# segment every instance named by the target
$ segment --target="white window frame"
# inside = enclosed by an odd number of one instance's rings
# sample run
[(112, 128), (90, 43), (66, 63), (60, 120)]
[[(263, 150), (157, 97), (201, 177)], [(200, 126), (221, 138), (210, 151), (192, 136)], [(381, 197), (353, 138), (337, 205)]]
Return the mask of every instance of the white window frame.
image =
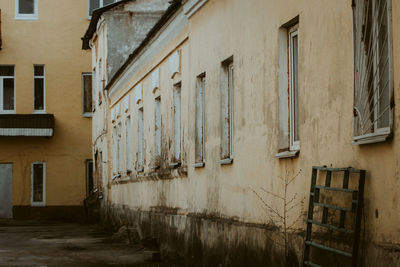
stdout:
[[(33, 70), (33, 72), (35, 72), (34, 68), (37, 66), (43, 67), (43, 75), (35, 75), (35, 73), (32, 74), (34, 75), (33, 77), (34, 81), (33, 86), (33, 113), (36, 114), (45, 114), (46, 112), (46, 81), (45, 76), (46, 74), (45, 69), (45, 65), (43, 64), (35, 64)], [(35, 80), (36, 78), (40, 78), (43, 79), (43, 110), (36, 110), (35, 107)]]
[[(31, 197), (30, 195), (31, 206), (38, 207), (42, 207), (46, 205), (46, 164), (47, 163), (38, 161), (39, 162), (32, 162), (31, 165)], [(43, 166), (43, 189), (42, 187), (43, 193), (43, 201), (39, 202), (34, 202), (33, 199), (33, 189), (34, 171), (33, 167), (37, 164), (42, 164)]]
[[(0, 76), (0, 114), (15, 114), (16, 112), (16, 81), (15, 76), (16, 78), (15, 69), (15, 65), (0, 65), (3, 66), (9, 66), (14, 68), (14, 75), (12, 76)], [(14, 109), (12, 110), (4, 110), (3, 107), (3, 102), (4, 90), (3, 85), (4, 87), (3, 79), (5, 79), (6, 78), (12, 78), (14, 81)]]
[[(195, 135), (196, 133), (195, 140), (195, 162), (194, 167), (203, 167), (205, 164), (205, 94), (206, 76), (205, 72), (197, 77), (196, 90), (196, 108)], [(200, 159), (197, 159), (199, 155)]]
[(15, 0), (15, 19), (18, 20), (37, 20), (38, 18), (38, 0), (33, 0), (34, 2), (34, 13), (32, 14), (20, 14), (19, 11), (19, 0)]
[[(89, 72), (83, 72), (81, 77), (82, 83), (82, 116), (85, 117), (92, 117), (93, 97), (93, 74)], [(88, 112), (85, 112), (84, 108), (85, 106), (85, 89), (84, 76), (90, 76), (92, 80), (92, 88), (90, 89), (92, 92), (92, 104), (90, 110), (92, 111)]]
[[(358, 109), (357, 101), (360, 101), (361, 96), (356, 96), (359, 94), (365, 95), (366, 88), (359, 88), (363, 86), (357, 80), (357, 73), (359, 73), (363, 70), (357, 68), (361, 55), (358, 52), (364, 48), (363, 43), (357, 43), (361, 42), (360, 37), (362, 35), (359, 29), (361, 19), (364, 19), (363, 9), (357, 6), (361, 4), (360, 0), (356, 1), (353, 15), (354, 35), (354, 74), (354, 95), (353, 140), (353, 144), (366, 144), (386, 141), (393, 134), (393, 103), (390, 102), (393, 100), (393, 53), (392, 48), (393, 44), (392, 23), (392, 0), (386, 0), (387, 23), (388, 33), (386, 43), (388, 46), (388, 82), (387, 87), (389, 99), (387, 99), (388, 103), (388, 118), (389, 126), (378, 128), (379, 119), (386, 111), (382, 114), (379, 114), (379, 104), (378, 93), (380, 88), (377, 84), (380, 78), (381, 73), (376, 71), (377, 67), (381, 61), (380, 55), (375, 54), (372, 60), (371, 64), (373, 75), (373, 108), (374, 120), (370, 126), (364, 129), (371, 130), (371, 125), (373, 130), (369, 133), (365, 132), (358, 133), (357, 130), (360, 125), (367, 122), (364, 117), (371, 114), (365, 114), (362, 109)], [(380, 52), (379, 43), (375, 37), (380, 27), (377, 23), (378, 17), (375, 13), (376, 11), (374, 3), (377, 2), (372, 2), (373, 6), (372, 11), (371, 39), (376, 50)], [(380, 73), (377, 77), (375, 73)], [(360, 122), (360, 117), (361, 119), (364, 122)], [(369, 59), (362, 59), (364, 61)]]
[(118, 159), (118, 173), (120, 174), (122, 171), (122, 162), (123, 164), (122, 155), (122, 133), (121, 135), (122, 129), (122, 125), (120, 121), (117, 126), (117, 141)]
[[(234, 144), (233, 144), (234, 110), (234, 66), (233, 55), (231, 57), (222, 62), (221, 79), (221, 143), (221, 153), (219, 163), (222, 165), (228, 164), (232, 164), (234, 155), (233, 150)], [(223, 97), (227, 97), (227, 110), (224, 110), (223, 104), (224, 102)], [(229, 128), (225, 129), (225, 122), (228, 118), (229, 123), (228, 127)], [(228, 150), (227, 156), (223, 154), (223, 151)], [(228, 136), (225, 136), (224, 128), (227, 132)], [(230, 140), (226, 141), (227, 137)]]
[[(298, 78), (297, 76), (297, 88), (295, 88), (294, 81), (294, 73), (293, 52), (293, 41), (294, 37), (297, 37), (297, 56), (299, 51), (299, 39), (298, 24), (295, 25), (288, 30), (288, 41), (289, 75), (289, 110), (290, 132), (289, 136), (290, 140), (290, 151), (300, 151), (300, 139), (295, 141), (295, 131), (299, 132), (299, 129), (296, 129), (295, 116), (295, 102), (298, 106), (298, 99), (299, 98), (295, 99), (295, 89), (297, 92), (297, 97), (299, 93)], [(298, 58), (297, 59), (297, 74), (298, 72)], [(299, 120), (299, 113), (298, 118)]]
[(143, 172), (144, 170), (144, 160), (145, 156), (144, 139), (144, 108), (142, 107), (141, 106), (138, 110), (138, 151), (137, 168), (137, 172)]
[(174, 150), (172, 163), (181, 163), (182, 157), (182, 101), (181, 103), (182, 84), (183, 83), (179, 82), (174, 85), (173, 92), (173, 109), (174, 115), (173, 113), (174, 123), (173, 135), (174, 139)]
[(112, 133), (113, 143), (113, 173), (114, 175), (117, 174), (117, 142), (117, 130), (115, 125), (114, 124)]
[[(91, 19), (90, 10), (90, 0), (87, 0), (87, 11), (88, 19)], [(98, 0), (99, 2), (99, 7), (97, 8), (102, 8), (104, 5), (104, 1), (102, 0)], [(118, 1), (119, 0), (114, 0), (113, 4), (114, 3)], [(94, 8), (93, 10), (95, 10)]]
[(160, 163), (161, 154), (162, 146), (162, 118), (161, 105), (162, 107), (161, 100), (161, 96), (157, 96), (159, 97), (155, 97), (154, 114), (154, 151), (155, 157), (154, 159), (155, 163), (154, 167), (159, 167)]
[(96, 72), (96, 67), (94, 67), (92, 71), (92, 115), (96, 110), (96, 109), (98, 87)]
[(131, 144), (132, 134), (131, 136), (132, 131), (132, 127), (131, 116), (127, 116), (125, 122), (126, 140), (126, 147), (125, 145), (126, 153), (126, 172), (129, 173), (132, 171), (132, 155)]

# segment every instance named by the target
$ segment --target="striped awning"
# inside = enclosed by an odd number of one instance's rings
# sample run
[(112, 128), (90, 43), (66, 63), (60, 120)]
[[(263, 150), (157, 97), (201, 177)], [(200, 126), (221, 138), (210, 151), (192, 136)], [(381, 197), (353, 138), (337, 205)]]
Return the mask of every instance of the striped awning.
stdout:
[(49, 137), (53, 136), (54, 132), (54, 114), (0, 114), (0, 136), (30, 136), (45, 137)]

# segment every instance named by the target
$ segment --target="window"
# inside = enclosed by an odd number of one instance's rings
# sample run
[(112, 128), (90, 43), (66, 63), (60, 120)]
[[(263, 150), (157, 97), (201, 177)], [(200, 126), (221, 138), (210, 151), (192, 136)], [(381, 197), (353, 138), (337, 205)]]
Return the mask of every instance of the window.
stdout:
[(138, 110), (138, 154), (137, 171), (140, 172), (144, 170), (144, 120), (143, 107)]
[(38, 0), (15, 0), (15, 19), (33, 20), (37, 19), (38, 13)]
[(45, 201), (46, 197), (45, 186), (46, 180), (45, 182), (46, 167), (44, 162), (34, 162), (31, 166), (31, 206), (45, 206)]
[(354, 142), (360, 144), (384, 141), (391, 135), (392, 130), (393, 108), (394, 104), (391, 103), (393, 92), (392, 53), (391, 48), (392, 44), (391, 25), (391, 0), (370, 1), (364, 0), (356, 0), (354, 10), (354, 60), (355, 64), (354, 89)]
[(197, 77), (196, 92), (196, 111), (195, 117), (196, 115), (195, 130), (195, 162), (194, 167), (200, 167), (204, 166), (204, 145), (205, 141), (204, 134), (205, 117), (204, 115), (205, 109), (204, 104), (205, 106), (205, 98), (204, 94), (205, 86), (205, 72)]
[(174, 150), (173, 157), (174, 157), (172, 161), (174, 163), (179, 163), (181, 160), (181, 83), (177, 83), (179, 84), (174, 85), (173, 94), (173, 102), (174, 110), (173, 108), (174, 116)]
[(115, 126), (114, 125), (112, 134), (113, 140), (113, 173), (114, 175), (117, 174), (117, 131)]
[(94, 10), (113, 3), (117, 1), (115, 0), (88, 0), (88, 13), (89, 18), (90, 18)]
[(131, 139), (131, 119), (129, 115), (126, 119), (125, 123), (126, 135), (126, 166), (127, 172), (131, 172), (132, 168), (132, 162)]
[(221, 157), (220, 164), (229, 164), (233, 162), (233, 90), (234, 86), (233, 82), (234, 75), (233, 56), (222, 62), (221, 75)]
[(34, 113), (44, 113), (45, 111), (45, 72), (44, 65), (34, 65)]
[(294, 151), (300, 149), (299, 130), (299, 115), (298, 92), (298, 26), (296, 25), (289, 29), (289, 50), (288, 48), (289, 56), (289, 85), (290, 117), (290, 150)]
[[(88, 195), (92, 192), (94, 188), (93, 173), (93, 160), (89, 159), (87, 159), (86, 162), (86, 179), (87, 191), (87, 195)], [(96, 160), (97, 158), (97, 152), (96, 154)]]
[(278, 153), (274, 157), (281, 158), (287, 158), (296, 156), (299, 152), (300, 148), (299, 121), (299, 92), (298, 71), (299, 34), (298, 27), (299, 18), (298, 16), (279, 28), (278, 35), (278, 118), (278, 128), (279, 132), (278, 145)]
[(122, 151), (121, 128), (121, 123), (118, 123), (117, 130), (117, 141), (118, 159), (118, 173), (121, 173), (122, 169)]
[(161, 96), (155, 98), (155, 167), (159, 167), (161, 163), (161, 147), (162, 137), (162, 133), (161, 126), (162, 128), (161, 119)]
[(0, 65), (0, 112), (3, 113), (15, 113), (15, 75), (14, 66), (4, 65)]
[(90, 73), (82, 73), (82, 113), (84, 117), (91, 117), (92, 115), (92, 74)]
[[(95, 112), (96, 108), (96, 103), (97, 99), (96, 98), (98, 90), (98, 83), (96, 79), (97, 79), (96, 72), (96, 68), (93, 68), (92, 73), (92, 106), (91, 108), (92, 112)], [(93, 85), (94, 83), (94, 87)]]

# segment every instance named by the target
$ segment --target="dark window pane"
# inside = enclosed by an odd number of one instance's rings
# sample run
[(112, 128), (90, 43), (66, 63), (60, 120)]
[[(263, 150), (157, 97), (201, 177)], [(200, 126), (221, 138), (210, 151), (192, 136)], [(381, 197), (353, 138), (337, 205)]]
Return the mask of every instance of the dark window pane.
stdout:
[(42, 78), (35, 78), (34, 81), (34, 109), (37, 110), (44, 110), (44, 79)]
[(293, 56), (292, 54), (293, 60), (293, 82), (293, 106), (294, 112), (293, 110), (294, 120), (294, 141), (300, 140), (299, 139), (299, 114), (298, 93), (298, 37), (297, 35), (293, 37)]
[(103, 0), (103, 6), (105, 6), (111, 4), (115, 2), (115, 0)]
[(2, 65), (4, 66), (0, 66), (0, 76), (14, 76), (14, 66), (6, 66)]
[(87, 161), (87, 177), (88, 189), (88, 193), (89, 193), (93, 190), (94, 186), (93, 179), (93, 161), (91, 160), (89, 161)]
[(33, 190), (33, 202), (42, 202), (43, 200), (43, 165), (41, 164), (34, 164), (33, 167), (33, 186), (32, 184)]
[(44, 66), (34, 66), (34, 75), (37, 76), (44, 76)]
[(83, 111), (84, 113), (93, 111), (92, 110), (92, 76), (90, 75), (83, 75), (83, 87), (84, 85), (83, 92), (84, 96), (83, 97), (83, 102), (84, 100), (83, 107)]
[(34, 14), (34, 0), (19, 0), (19, 14)]
[(100, 0), (90, 0), (89, 7), (89, 15), (91, 16), (93, 12), (93, 10), (99, 8), (100, 6)]
[(4, 85), (3, 92), (3, 110), (14, 110), (14, 79), (6, 78), (3, 81), (3, 87)]

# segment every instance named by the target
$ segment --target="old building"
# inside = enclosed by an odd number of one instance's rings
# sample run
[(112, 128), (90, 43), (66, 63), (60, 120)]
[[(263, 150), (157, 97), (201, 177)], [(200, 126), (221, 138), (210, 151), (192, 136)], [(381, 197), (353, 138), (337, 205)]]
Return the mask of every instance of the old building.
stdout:
[(88, 1), (30, 0), (1, 1), (1, 33), (2, 45), (0, 55), (0, 217), (29, 218), (83, 218), (83, 201), (90, 186), (91, 164), (91, 79), (90, 54), (80, 49), (81, 44), (79, 39), (89, 23)]
[[(88, 28), (83, 38), (83, 44), (82, 48), (86, 50), (91, 48), (92, 54), (93, 92), (93, 126), (92, 130), (93, 150), (93, 156), (95, 164), (94, 191), (93, 198), (98, 198), (102, 200), (107, 200), (107, 196), (108, 176), (114, 174), (108, 170), (108, 140), (109, 134), (107, 120), (108, 115), (109, 117), (108, 95), (104, 89), (108, 82), (109, 78), (115, 76), (117, 72), (129, 57), (131, 57), (130, 53), (139, 46), (146, 37), (149, 31), (160, 18), (168, 6), (168, 0), (139, 1), (125, 0), (98, 9), (93, 12), (92, 18)], [(107, 204), (107, 201), (101, 201), (101, 204)], [(92, 201), (96, 206), (97, 200)]]
[[(182, 263), (195, 263), (201, 266), (277, 266), (285, 264), (295, 266), (308, 259), (308, 249), (312, 248), (313, 262), (328, 260), (334, 266), (344, 263), (355, 255), (345, 251), (349, 236), (336, 236), (335, 231), (347, 234), (359, 231), (361, 221), (360, 243), (352, 246), (366, 266), (398, 266), (400, 237), (399, 218), (399, 138), (397, 108), (398, 96), (400, 3), (392, 0), (346, 0), (330, 1), (310, 0), (292, 1), (189, 0), (174, 1), (137, 46), (136, 40), (124, 40), (133, 45), (116, 71), (114, 64), (106, 71), (107, 63), (122, 59), (119, 51), (103, 44), (117, 45), (118, 39), (104, 33), (118, 31), (117, 27), (106, 19), (117, 12), (110, 8), (97, 22), (97, 27), (88, 28), (84, 46), (91, 45), (94, 68), (102, 73), (93, 88), (102, 100), (93, 115), (93, 138), (101, 140), (94, 143), (95, 170), (104, 192), (104, 213), (116, 224), (131, 224), (136, 226), (142, 237), (156, 238), (164, 256)], [(326, 201), (338, 202), (334, 205), (320, 203), (316, 194), (322, 190), (350, 193), (350, 207), (340, 209), (347, 197), (325, 196)], [(331, 238), (339, 257), (327, 257), (325, 247), (315, 245)], [(307, 216), (309, 206), (321, 209), (314, 218)], [(312, 225), (317, 234), (311, 243), (308, 235)], [(363, 177), (366, 170), (365, 181), (353, 179), (353, 175)], [(344, 172), (343, 184), (336, 171)], [(357, 213), (351, 221), (349, 213)], [(329, 226), (337, 218), (337, 226)], [(318, 172), (327, 177), (316, 176)]]

